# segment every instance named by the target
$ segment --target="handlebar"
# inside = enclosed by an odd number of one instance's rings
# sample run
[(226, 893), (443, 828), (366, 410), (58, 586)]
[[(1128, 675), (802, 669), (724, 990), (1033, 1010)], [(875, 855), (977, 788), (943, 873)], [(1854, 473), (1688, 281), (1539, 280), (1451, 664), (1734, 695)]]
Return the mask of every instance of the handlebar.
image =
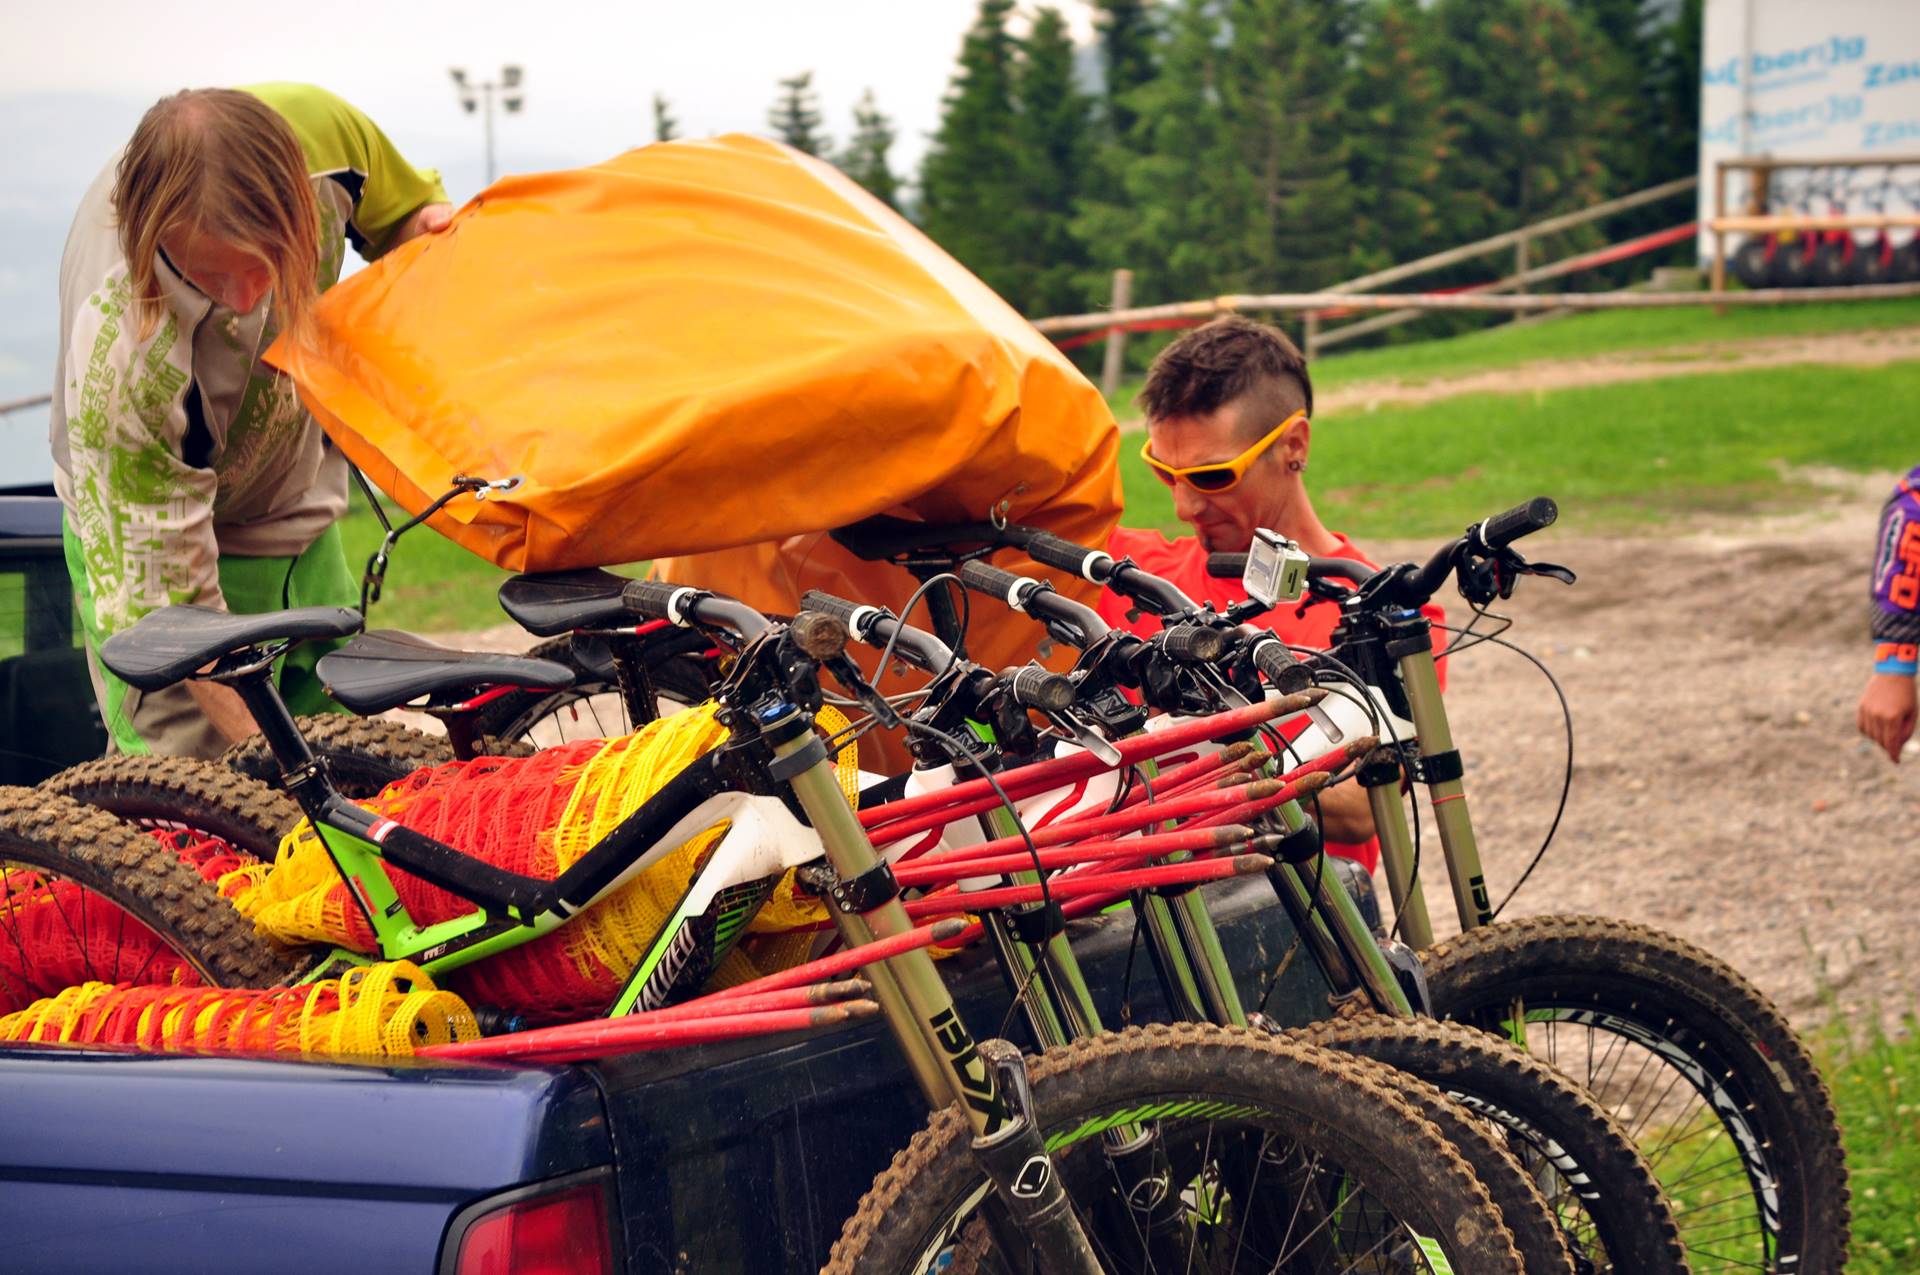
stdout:
[(939, 675), (955, 662), (954, 651), (929, 632), (904, 623), (885, 608), (856, 603), (822, 591), (810, 590), (801, 596), (802, 611), (830, 615), (843, 622), (855, 638), (877, 649), (884, 649), (891, 640), (895, 652), (922, 671)]
[(1046, 583), (1027, 577), (1022, 577), (979, 561), (962, 563), (956, 573), (963, 586), (1003, 601), (1011, 608), (1051, 624), (1060, 624), (1077, 630), (1087, 644), (1107, 634), (1109, 627), (1092, 609), (1059, 595)]
[(698, 623), (731, 629), (750, 641), (772, 629), (772, 622), (758, 611), (734, 599), (693, 587), (653, 580), (633, 580), (624, 585), (620, 599), (627, 610), (640, 618), (664, 620), (683, 627)]
[(1483, 521), (1467, 533), (1470, 539), (1478, 541), (1479, 546), (1489, 551), (1503, 549), (1517, 539), (1550, 526), (1557, 520), (1558, 512), (1556, 503), (1552, 499), (1542, 496)]
[(1072, 708), (1076, 698), (1076, 690), (1070, 679), (1036, 664), (1030, 664), (1014, 671), (1009, 683), (1009, 691), (1015, 703), (1047, 713), (1058, 713)]
[[(1518, 539), (1555, 524), (1558, 514), (1557, 504), (1548, 497), (1539, 497), (1471, 525), (1461, 537), (1447, 543), (1417, 570), (1407, 563), (1378, 570), (1354, 559), (1314, 557), (1308, 564), (1308, 580), (1342, 577), (1364, 587), (1383, 575), (1395, 577), (1375, 594), (1380, 602), (1412, 608), (1425, 604), (1441, 586), (1464, 554), (1483, 557), (1498, 555)], [(1238, 579), (1245, 573), (1247, 553), (1210, 553), (1206, 561), (1207, 574), (1216, 578)]]
[(1110, 588), (1160, 616), (1179, 614), (1195, 609), (1196, 603), (1166, 579), (1136, 567), (1127, 559), (1115, 560), (1110, 554), (1070, 542), (1049, 532), (1014, 524), (1005, 528), (1000, 537), (1005, 543), (1024, 550), (1034, 561)]

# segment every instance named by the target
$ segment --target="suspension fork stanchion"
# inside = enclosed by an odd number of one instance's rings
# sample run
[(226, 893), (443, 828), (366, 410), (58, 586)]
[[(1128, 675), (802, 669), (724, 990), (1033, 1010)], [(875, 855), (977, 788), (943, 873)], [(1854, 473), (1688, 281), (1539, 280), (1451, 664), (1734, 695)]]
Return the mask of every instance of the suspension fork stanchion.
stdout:
[(1454, 746), (1439, 686), (1430, 630), (1423, 621), (1418, 632), (1388, 641), (1387, 654), (1397, 661), (1420, 747), (1419, 777), (1427, 785), (1462, 929), (1469, 930), (1492, 922), (1492, 910), (1464, 790), (1462, 758)]
[(1245, 1027), (1247, 1016), (1217, 931), (1197, 886), (1190, 886), (1168, 901), (1170, 916), (1211, 1022)]
[(1432, 945), (1433, 933), (1422, 890), (1414, 889), (1412, 840), (1400, 791), (1401, 764), (1393, 748), (1384, 746), (1370, 754), (1360, 767), (1357, 779), (1366, 788), (1399, 931), (1404, 940), (1417, 951)]
[[(885, 961), (898, 983), (911, 1022), (896, 1026), (896, 1037), (910, 1056), (917, 1050), (925, 1050), (945, 1076), (947, 1092), (959, 1102), (976, 1135), (990, 1135), (1009, 1123), (1009, 1113), (993, 1074), (981, 1057), (930, 957), (921, 949)], [(829, 758), (806, 714), (791, 704), (777, 703), (757, 711), (758, 725), (775, 758), (776, 772), (789, 784), (825, 848), (827, 860), (842, 884), (858, 883), (883, 865), (842, 793)], [(850, 909), (875, 937), (891, 937), (914, 928), (895, 893), (870, 908)]]
[[(1048, 1000), (1047, 1010), (1055, 1016), (1056, 1028), (1064, 1033), (1063, 1039), (1084, 1037), (1104, 1030), (1090, 990), (1064, 932), (1049, 934), (1038, 944), (1012, 932), (1012, 923), (1004, 915), (995, 918), (1005, 925), (1016, 946), (1022, 948), (1026, 969), (1038, 968)], [(1019, 829), (1011, 813), (1003, 807), (990, 811), (984, 820), (995, 836), (1019, 836)], [(1009, 880), (1021, 885), (1039, 885), (1041, 875), (1029, 870), (1010, 874)], [(1037, 924), (1052, 926), (1047, 913), (1038, 907), (1029, 914)]]
[[(906, 1025), (914, 1021), (914, 1016), (893, 970), (884, 962), (861, 967), (861, 975), (871, 984), (873, 999), (878, 1003), (915, 1080), (932, 1110), (940, 1110), (953, 1100), (951, 1085), (946, 1073), (922, 1034), (906, 1030)], [(844, 942), (851, 948), (873, 941), (875, 935), (863, 918), (838, 907), (829, 894), (820, 896)]]

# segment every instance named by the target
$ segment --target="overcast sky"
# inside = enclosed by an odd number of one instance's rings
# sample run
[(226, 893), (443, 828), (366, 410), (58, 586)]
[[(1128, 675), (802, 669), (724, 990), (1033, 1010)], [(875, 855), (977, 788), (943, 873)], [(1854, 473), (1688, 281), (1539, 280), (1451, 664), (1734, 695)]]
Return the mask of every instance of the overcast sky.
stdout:
[[(482, 128), (460, 109), (447, 70), (456, 65), (483, 79), (509, 61), (525, 66), (526, 111), (496, 119), (496, 156), (501, 173), (586, 165), (652, 139), (652, 98), (666, 94), (685, 137), (733, 131), (762, 132), (780, 78), (811, 69), (831, 135), (848, 135), (853, 102), (869, 87), (898, 127), (895, 170), (916, 169), (978, 0), (637, 0), (631, 3), (506, 3), (490, 0), (351, 6), (196, 0), (173, 4), (142, 0), (0, 2), (0, 335), (0, 402), (49, 389), (59, 251), (78, 196), (155, 98), (177, 88), (293, 79), (324, 85), (365, 110), (416, 164), (439, 167), (456, 202), (483, 185)], [(38, 452), (45, 418), (22, 412), (0, 422), (0, 485), (27, 460), (18, 438), (30, 432)], [(1090, 34), (1083, 0), (1058, 0), (1080, 39)]]

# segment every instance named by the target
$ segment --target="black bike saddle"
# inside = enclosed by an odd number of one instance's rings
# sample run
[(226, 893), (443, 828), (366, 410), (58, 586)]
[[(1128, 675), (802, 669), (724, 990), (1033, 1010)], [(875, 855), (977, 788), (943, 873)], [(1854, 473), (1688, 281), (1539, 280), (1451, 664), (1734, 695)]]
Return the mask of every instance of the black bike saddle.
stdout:
[(447, 648), (403, 632), (379, 629), (358, 637), (318, 660), (316, 669), (327, 691), (341, 704), (359, 715), (378, 713), (425, 696), (445, 692), (464, 692), (504, 686), (551, 691), (571, 687), (575, 675), (566, 666), (547, 660)]
[(359, 611), (341, 607), (317, 606), (258, 614), (236, 614), (197, 605), (175, 605), (156, 610), (101, 644), (100, 661), (127, 684), (143, 691), (157, 690), (181, 681), (216, 658), (268, 642), (342, 638), (359, 631), (364, 621)]
[(554, 636), (579, 630), (607, 629), (634, 625), (636, 619), (621, 601), (622, 590), (631, 580), (596, 567), (556, 572), (519, 574), (502, 583), (497, 594), (502, 608), (527, 631), (539, 636)]
[(827, 533), (830, 537), (858, 557), (870, 561), (884, 561), (921, 552), (945, 550), (958, 545), (993, 546), (1007, 543), (1003, 532), (990, 523), (934, 524), (884, 515), (877, 515)]

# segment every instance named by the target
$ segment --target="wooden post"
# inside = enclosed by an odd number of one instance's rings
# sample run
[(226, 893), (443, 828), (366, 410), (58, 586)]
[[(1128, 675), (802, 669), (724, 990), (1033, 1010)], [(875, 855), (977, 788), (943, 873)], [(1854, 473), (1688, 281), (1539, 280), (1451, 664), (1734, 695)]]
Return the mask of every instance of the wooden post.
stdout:
[(1320, 345), (1320, 332), (1321, 320), (1319, 310), (1308, 310), (1304, 317), (1304, 336), (1303, 353), (1310, 364), (1316, 356)]
[(1711, 292), (1720, 293), (1725, 290), (1726, 272), (1725, 233), (1719, 227), (1720, 220), (1726, 214), (1726, 194), (1727, 170), (1724, 161), (1718, 161), (1715, 167), (1714, 202), (1713, 257), (1711, 272)]
[[(1124, 369), (1124, 359), (1127, 335), (1125, 329), (1116, 329), (1109, 332), (1105, 345), (1101, 386), (1102, 394), (1110, 400), (1117, 391)], [(1111, 312), (1118, 313), (1127, 310), (1131, 303), (1132, 271), (1122, 268), (1114, 271), (1112, 283)]]

